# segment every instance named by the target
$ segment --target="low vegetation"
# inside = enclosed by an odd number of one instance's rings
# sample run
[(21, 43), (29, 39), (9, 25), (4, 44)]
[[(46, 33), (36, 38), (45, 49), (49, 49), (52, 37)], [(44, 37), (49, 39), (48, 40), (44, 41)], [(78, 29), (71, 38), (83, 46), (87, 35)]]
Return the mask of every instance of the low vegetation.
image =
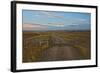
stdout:
[[(74, 48), (78, 49), (81, 54), (80, 55), (82, 56), (81, 59), (90, 59), (91, 54), (90, 50), (91, 52), (90, 47), (91, 49), (90, 45), (90, 41), (91, 43), (90, 38), (91, 38), (90, 35), (90, 31), (48, 31), (42, 32), (44, 31), (40, 32), (34, 32), (36, 31), (32, 32), (29, 32), (23, 31), (23, 62), (37, 62), (42, 60), (41, 54), (47, 49), (51, 48), (56, 45), (57, 47), (57, 45), (61, 46), (60, 45), (64, 46), (68, 45)], [(48, 61), (47, 59), (46, 61)], [(62, 45), (63, 44), (65, 45)]]

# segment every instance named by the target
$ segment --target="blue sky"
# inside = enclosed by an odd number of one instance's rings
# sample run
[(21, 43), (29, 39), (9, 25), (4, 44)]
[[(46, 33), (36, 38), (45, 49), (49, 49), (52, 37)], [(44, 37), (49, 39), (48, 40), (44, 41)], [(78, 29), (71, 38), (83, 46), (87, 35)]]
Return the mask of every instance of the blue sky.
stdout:
[(23, 18), (22, 16), (23, 20), (23, 28), (26, 28), (23, 30), (90, 30), (91, 20), (91, 15), (90, 13), (86, 13), (72, 12), (64, 12), (56, 11), (58, 12), (50, 11), (43, 11), (29, 10), (23, 10), (23, 14), (22, 12)]

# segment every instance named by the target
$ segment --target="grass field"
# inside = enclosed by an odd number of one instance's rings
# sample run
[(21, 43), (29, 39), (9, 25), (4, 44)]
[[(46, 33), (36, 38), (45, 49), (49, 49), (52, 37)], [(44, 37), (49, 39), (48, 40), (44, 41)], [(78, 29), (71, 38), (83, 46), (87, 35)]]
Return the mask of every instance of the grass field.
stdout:
[(31, 31), (25, 32), (27, 31), (23, 31), (23, 57), (22, 61), (25, 63), (32, 62), (50, 61), (54, 61), (69, 60), (80, 60), (89, 59), (91, 58), (91, 54), (90, 50), (91, 52), (90, 45), (91, 47), (90, 41), (91, 43), (90, 39), (91, 39), (90, 35), (90, 31), (46, 31), (42, 32), (44, 31), (39, 32)]

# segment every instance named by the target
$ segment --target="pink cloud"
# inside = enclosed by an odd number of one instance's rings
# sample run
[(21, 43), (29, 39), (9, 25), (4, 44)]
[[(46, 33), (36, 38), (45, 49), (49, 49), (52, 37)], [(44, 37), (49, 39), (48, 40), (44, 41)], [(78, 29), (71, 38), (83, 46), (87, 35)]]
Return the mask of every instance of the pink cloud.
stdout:
[(47, 28), (47, 26), (38, 24), (23, 24), (23, 30), (42, 30)]

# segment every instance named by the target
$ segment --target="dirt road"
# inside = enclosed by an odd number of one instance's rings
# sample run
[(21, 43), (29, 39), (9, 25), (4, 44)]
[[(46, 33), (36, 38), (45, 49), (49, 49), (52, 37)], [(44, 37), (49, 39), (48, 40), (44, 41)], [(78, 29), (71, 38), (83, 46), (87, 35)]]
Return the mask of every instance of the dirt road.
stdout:
[(41, 53), (41, 57), (40, 61), (54, 61), (58, 60), (56, 61), (61, 60), (76, 60), (79, 59), (77, 60), (82, 59), (83, 56), (82, 55), (80, 51), (78, 51), (80, 50), (68, 44), (69, 43), (65, 41), (62, 37), (53, 35), (52, 34), (53, 42), (55, 45), (52, 47), (47, 49), (42, 52)]

